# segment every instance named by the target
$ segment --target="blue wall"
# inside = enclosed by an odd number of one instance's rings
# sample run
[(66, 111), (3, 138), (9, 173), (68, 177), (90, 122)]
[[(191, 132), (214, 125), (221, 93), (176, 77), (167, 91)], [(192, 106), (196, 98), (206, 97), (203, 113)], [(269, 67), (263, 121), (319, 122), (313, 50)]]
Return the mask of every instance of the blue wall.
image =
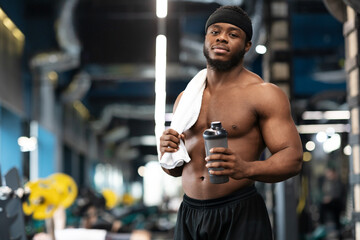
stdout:
[(7, 171), (14, 167), (16, 167), (19, 171), (20, 176), (24, 175), (23, 174), (22, 163), (22, 154), (19, 146), (17, 142), (18, 138), (22, 135), (22, 129), (21, 120), (18, 116), (6, 109), (0, 106), (0, 164), (2, 175), (5, 175)]
[(38, 153), (39, 159), (38, 163), (39, 173), (39, 178), (45, 178), (55, 172), (55, 150), (56, 142), (55, 135), (51, 132), (40, 126), (39, 125), (38, 134)]
[[(0, 106), (0, 164), (1, 172), (3, 176), (12, 168), (14, 167), (18, 169), (20, 176), (24, 176), (23, 167), (23, 156), (17, 141), (19, 137), (23, 135), (22, 130), (22, 121), (20, 117), (8, 110)], [(38, 132), (38, 166), (39, 178), (45, 178), (55, 172), (55, 165), (56, 157), (55, 153), (56, 139), (54, 134), (39, 125)]]

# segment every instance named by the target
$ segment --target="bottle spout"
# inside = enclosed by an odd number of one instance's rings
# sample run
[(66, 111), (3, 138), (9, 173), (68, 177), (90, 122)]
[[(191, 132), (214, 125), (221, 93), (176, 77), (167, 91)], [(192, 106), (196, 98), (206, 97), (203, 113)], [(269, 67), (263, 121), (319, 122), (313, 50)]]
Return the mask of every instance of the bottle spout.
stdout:
[(213, 121), (215, 122), (211, 122), (211, 128), (215, 130), (218, 130), (222, 128), (222, 125), (220, 121)]

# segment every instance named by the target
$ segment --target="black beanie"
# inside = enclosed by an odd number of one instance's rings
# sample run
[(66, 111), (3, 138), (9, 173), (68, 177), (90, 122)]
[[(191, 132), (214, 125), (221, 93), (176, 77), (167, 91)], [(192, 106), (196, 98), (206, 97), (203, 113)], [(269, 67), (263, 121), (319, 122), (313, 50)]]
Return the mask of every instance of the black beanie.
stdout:
[(252, 24), (250, 19), (245, 12), (242, 14), (234, 9), (230, 8), (218, 8), (217, 10), (210, 15), (206, 23), (205, 28), (205, 32), (206, 32), (209, 26), (215, 23), (219, 23), (221, 22), (225, 23), (229, 23), (238, 27), (243, 30), (246, 34), (248, 39), (251, 40), (252, 36)]

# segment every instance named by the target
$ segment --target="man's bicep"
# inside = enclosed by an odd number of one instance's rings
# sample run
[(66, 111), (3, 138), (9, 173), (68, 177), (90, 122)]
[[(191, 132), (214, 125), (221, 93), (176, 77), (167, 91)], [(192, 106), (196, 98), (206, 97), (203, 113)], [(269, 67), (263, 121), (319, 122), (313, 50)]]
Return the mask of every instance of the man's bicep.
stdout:
[(287, 101), (283, 101), (272, 105), (269, 110), (268, 113), (261, 122), (261, 129), (264, 140), (266, 145), (270, 152), (274, 153), (288, 147), (293, 147), (297, 148), (301, 147), (299, 135), (293, 120), (291, 116), (290, 106)]
[(288, 147), (292, 147), (293, 146), (298, 147), (299, 143), (299, 135), (297, 130), (291, 119), (280, 118), (278, 119), (274, 119), (268, 120), (263, 127), (263, 132), (262, 132), (266, 145), (271, 152), (274, 153)]

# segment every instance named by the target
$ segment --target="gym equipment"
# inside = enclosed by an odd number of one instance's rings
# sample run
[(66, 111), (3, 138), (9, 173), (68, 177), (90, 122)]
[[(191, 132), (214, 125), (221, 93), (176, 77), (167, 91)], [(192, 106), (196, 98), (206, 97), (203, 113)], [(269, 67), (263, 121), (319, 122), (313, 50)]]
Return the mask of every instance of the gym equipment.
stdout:
[(102, 194), (105, 199), (105, 205), (108, 210), (109, 210), (115, 207), (118, 203), (118, 197), (115, 192), (110, 189), (103, 189), (102, 192)]
[(51, 217), (55, 211), (59, 203), (60, 198), (58, 193), (55, 188), (51, 188), (50, 182), (43, 180), (39, 180), (34, 182), (29, 182), (25, 184), (25, 188), (30, 189), (30, 195), (27, 201), (23, 202), (23, 210), (26, 215), (32, 215), (33, 218), (39, 220), (45, 219)]
[(20, 188), (20, 180), (18, 172), (16, 168), (12, 168), (6, 173), (5, 177), (5, 181), (7, 185), (2, 185), (2, 181), (1, 170), (0, 173), (0, 224), (1, 228), (0, 233), (0, 240), (27, 240), (25, 229), (24, 216), (21, 207), (21, 201), (27, 197), (28, 193), (24, 189)]
[(75, 200), (77, 196), (78, 192), (77, 186), (75, 182), (70, 176), (63, 173), (56, 173), (49, 176), (49, 180), (52, 181), (52, 186), (54, 186), (59, 194), (60, 196), (60, 203), (59, 203), (62, 207), (66, 208), (70, 207)]
[(125, 193), (122, 197), (122, 201), (121, 201), (124, 205), (129, 206), (134, 204), (135, 203), (135, 199), (131, 194)]
[(51, 218), (58, 207), (68, 208), (75, 200), (77, 196), (78, 191), (77, 186), (74, 180), (69, 176), (63, 173), (55, 173), (44, 179), (40, 179), (36, 181), (31, 181), (25, 184), (25, 188), (30, 189), (30, 195), (28, 199), (23, 204), (23, 210), (26, 215), (32, 215), (33, 219), (41, 220)]

